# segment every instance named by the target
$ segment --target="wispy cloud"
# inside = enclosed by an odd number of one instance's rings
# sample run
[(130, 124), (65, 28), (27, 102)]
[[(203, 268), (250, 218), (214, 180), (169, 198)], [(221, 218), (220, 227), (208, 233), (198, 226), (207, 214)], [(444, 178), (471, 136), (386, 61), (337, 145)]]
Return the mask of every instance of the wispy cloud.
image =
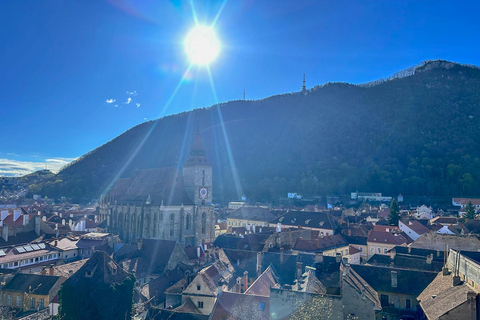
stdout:
[(62, 167), (76, 159), (74, 158), (63, 158), (60, 157), (56, 158), (52, 158), (46, 159), (42, 162), (24, 161), (13, 160), (9, 159), (0, 159), (0, 176), (10, 176), (8, 177), (20, 176), (28, 174), (38, 170), (42, 170), (46, 168), (51, 171), (57, 173)]
[[(140, 103), (138, 102), (137, 97), (138, 95), (136, 90), (132, 90), (134, 91), (126, 91), (126, 96), (127, 94), (126, 100), (122, 103), (119, 105), (119, 103), (115, 103), (117, 100), (117, 99), (112, 98), (105, 101), (108, 104), (113, 104), (113, 106), (117, 108), (120, 107), (121, 109), (121, 106), (120, 105), (128, 105), (133, 104), (138, 108), (140, 107)], [(118, 100), (121, 101), (124, 99), (121, 96)]]

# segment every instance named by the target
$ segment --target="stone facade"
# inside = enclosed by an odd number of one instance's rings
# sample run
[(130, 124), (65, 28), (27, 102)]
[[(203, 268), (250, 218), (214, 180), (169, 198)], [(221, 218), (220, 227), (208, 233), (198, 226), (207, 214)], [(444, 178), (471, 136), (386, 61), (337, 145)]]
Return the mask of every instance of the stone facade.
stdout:
[(110, 192), (101, 198), (100, 212), (107, 221), (109, 232), (117, 233), (123, 241), (133, 243), (142, 238), (151, 238), (177, 241), (183, 246), (191, 245), (196, 246), (200, 244), (213, 242), (215, 238), (215, 224), (214, 207), (212, 203), (212, 168), (205, 155), (205, 151), (199, 134), (197, 134), (188, 158), (181, 173), (175, 168), (147, 169), (136, 172), (132, 178), (118, 180)]

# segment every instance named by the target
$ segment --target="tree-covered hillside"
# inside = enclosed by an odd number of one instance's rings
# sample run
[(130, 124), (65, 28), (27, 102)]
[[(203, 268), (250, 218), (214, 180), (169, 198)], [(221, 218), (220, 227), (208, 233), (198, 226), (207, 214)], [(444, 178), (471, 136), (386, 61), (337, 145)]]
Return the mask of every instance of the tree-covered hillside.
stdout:
[(311, 89), (306, 94), (296, 93), (273, 96), (259, 101), (234, 101), (204, 109), (198, 109), (138, 125), (106, 144), (87, 154), (63, 170), (43, 187), (43, 193), (49, 197), (67, 196), (76, 199), (92, 199), (107, 191), (116, 178), (129, 176), (136, 169), (181, 165), (192, 142), (197, 125), (201, 133), (208, 157), (214, 168), (214, 201), (221, 202), (237, 199), (243, 194), (254, 200), (271, 200), (290, 192), (321, 195), (344, 194), (357, 190), (382, 192), (386, 194), (457, 196), (474, 196), (480, 188), (480, 71), (477, 67), (465, 66), (443, 61), (432, 61), (419, 66), (412, 75), (387, 81), (371, 86), (359, 86), (341, 83), (331, 83)]

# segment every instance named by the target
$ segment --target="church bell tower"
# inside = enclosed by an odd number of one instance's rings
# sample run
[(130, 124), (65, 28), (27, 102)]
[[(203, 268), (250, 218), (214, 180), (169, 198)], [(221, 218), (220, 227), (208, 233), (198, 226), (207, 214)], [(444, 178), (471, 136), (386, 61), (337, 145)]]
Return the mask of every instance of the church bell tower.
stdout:
[(205, 149), (202, 143), (200, 134), (198, 132), (196, 135), (187, 160), (183, 167), (183, 176), (185, 191), (195, 205), (205, 205), (212, 202), (212, 167), (206, 157)]

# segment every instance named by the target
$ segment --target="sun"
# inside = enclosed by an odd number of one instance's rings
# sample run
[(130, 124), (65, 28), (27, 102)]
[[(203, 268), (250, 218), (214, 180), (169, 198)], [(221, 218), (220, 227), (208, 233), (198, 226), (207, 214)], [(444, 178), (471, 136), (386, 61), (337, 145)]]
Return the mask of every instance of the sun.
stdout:
[(201, 25), (197, 25), (189, 32), (185, 39), (184, 43), (185, 49), (189, 59), (192, 64), (201, 65), (208, 65), (215, 60), (218, 55), (220, 51), (220, 43), (217, 37), (213, 28)]

